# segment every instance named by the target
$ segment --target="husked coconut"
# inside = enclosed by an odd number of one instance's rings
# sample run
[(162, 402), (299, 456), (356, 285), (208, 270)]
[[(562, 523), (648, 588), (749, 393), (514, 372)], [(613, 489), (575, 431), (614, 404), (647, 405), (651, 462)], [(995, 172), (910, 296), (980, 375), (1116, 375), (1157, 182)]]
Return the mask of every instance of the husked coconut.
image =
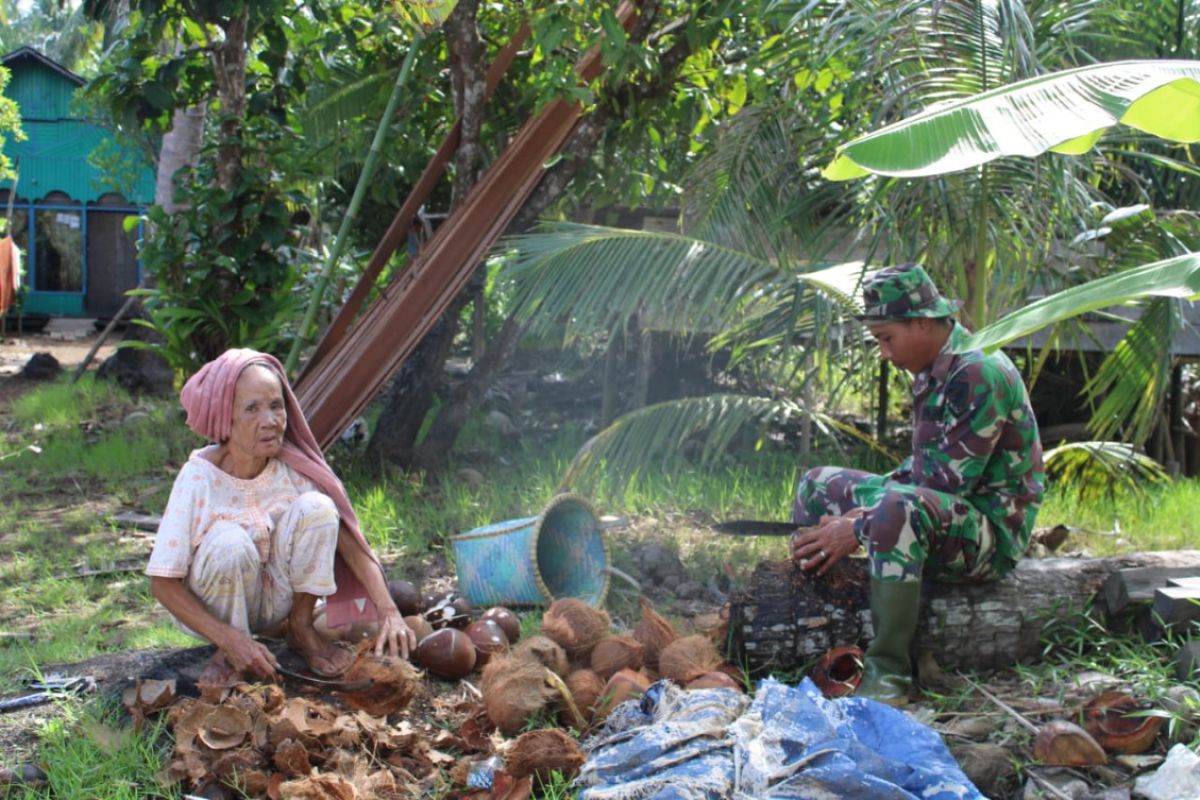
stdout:
[(589, 669), (579, 669), (571, 673), (566, 680), (566, 684), (579, 711), (586, 723), (590, 722), (594, 716), (596, 707), (603, 694), (606, 681), (594, 671)]
[(604, 686), (600, 700), (594, 716), (595, 721), (603, 720), (614, 708), (628, 699), (639, 697), (650, 687), (651, 681), (644, 675), (639, 672), (627, 669), (617, 672)]
[(693, 635), (678, 639), (667, 646), (659, 656), (659, 673), (683, 686), (704, 674), (718, 669), (722, 662), (712, 642), (704, 635)]
[(519, 644), (512, 653), (516, 656), (539, 663), (550, 669), (561, 677), (565, 677), (570, 672), (566, 651), (554, 641), (544, 636), (536, 635), (528, 638)]
[(591, 607), (578, 598), (563, 598), (553, 602), (543, 616), (542, 633), (563, 647), (570, 659), (580, 663), (586, 663), (595, 645), (610, 632), (610, 618), (606, 612)]
[(419, 642), (427, 636), (434, 632), (431, 624), (420, 614), (404, 616), (405, 624), (413, 631), (416, 641)]
[(657, 671), (661, 653), (664, 648), (679, 638), (678, 634), (668, 621), (656, 612), (648, 601), (644, 597), (641, 602), (641, 618), (633, 634), (634, 638), (643, 645), (643, 664)]
[(521, 635), (521, 625), (519, 617), (511, 610), (505, 607), (497, 606), (487, 610), (480, 615), (480, 619), (494, 621), (499, 624), (508, 639), (510, 645), (516, 644)]
[(573, 779), (586, 760), (586, 756), (573, 738), (558, 728), (548, 728), (527, 732), (518, 737), (505, 755), (506, 771), (517, 779), (532, 775), (542, 782), (548, 782), (552, 772), (557, 771), (568, 780)]
[(487, 715), (500, 731), (510, 736), (520, 731), (531, 718), (551, 705), (560, 694), (547, 680), (548, 668), (535, 659), (504, 655), (493, 657), (482, 671), (480, 686)]
[(605, 680), (623, 669), (639, 670), (643, 663), (643, 645), (630, 635), (623, 634), (604, 638), (592, 650), (591, 663), (592, 670)]

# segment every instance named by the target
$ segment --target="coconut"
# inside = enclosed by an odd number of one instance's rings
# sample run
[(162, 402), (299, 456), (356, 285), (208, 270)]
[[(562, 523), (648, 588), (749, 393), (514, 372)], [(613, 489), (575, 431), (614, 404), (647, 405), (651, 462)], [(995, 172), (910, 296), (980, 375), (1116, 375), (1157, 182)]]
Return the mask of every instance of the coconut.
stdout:
[(603, 695), (606, 681), (595, 672), (589, 669), (581, 669), (573, 672), (567, 677), (566, 684), (578, 709), (586, 722), (590, 722), (594, 715), (596, 706)]
[(433, 632), (433, 628), (425, 617), (419, 614), (418, 614), (403, 617), (406, 624), (413, 632), (418, 643)]
[(499, 624), (492, 620), (481, 619), (468, 625), (464, 632), (471, 639), (476, 651), (475, 667), (482, 668), (490, 658), (497, 654), (505, 652), (510, 648), (508, 640)]
[(594, 714), (594, 720), (602, 720), (618, 705), (628, 699), (639, 697), (650, 687), (651, 683), (647, 677), (636, 671), (626, 669), (618, 672), (611, 678), (603, 688), (600, 702)]
[(420, 611), (421, 595), (414, 584), (406, 580), (396, 579), (388, 582), (387, 586), (390, 596), (403, 617), (416, 614)]
[(632, 636), (623, 634), (604, 638), (594, 647), (591, 658), (591, 669), (605, 680), (623, 669), (639, 670), (643, 662), (643, 645)]
[(659, 660), (659, 670), (662, 675), (682, 685), (708, 672), (716, 670), (722, 662), (712, 642), (704, 635), (693, 635), (678, 639), (670, 644), (661, 652)]
[(641, 618), (633, 634), (634, 638), (643, 645), (643, 662), (647, 666), (657, 670), (661, 653), (664, 648), (679, 638), (678, 634), (668, 621), (656, 612), (648, 601), (643, 597), (641, 604)]
[(519, 617), (508, 608), (498, 606), (486, 610), (479, 619), (489, 619), (497, 622), (504, 631), (510, 645), (516, 644), (521, 634), (521, 625)]
[(505, 755), (505, 768), (508, 773), (518, 779), (531, 776), (544, 783), (548, 782), (552, 772), (557, 771), (567, 780), (573, 779), (586, 760), (586, 756), (573, 738), (558, 728), (548, 728), (527, 732), (518, 737)]
[(560, 676), (564, 677), (570, 672), (566, 653), (563, 648), (549, 638), (539, 635), (535, 635), (522, 642), (514, 651), (515, 656), (539, 663), (550, 669)]
[(417, 646), (417, 662), (435, 676), (450, 680), (455, 680), (464, 677), (472, 671), (475, 665), (476, 655), (475, 645), (465, 633), (454, 628), (446, 628), (436, 631), (420, 641)]
[(610, 620), (608, 614), (602, 610), (594, 609), (575, 597), (555, 600), (543, 615), (542, 633), (557, 643), (565, 649), (570, 659), (585, 664), (595, 645), (610, 632)]
[(344, 692), (340, 691), (333, 693), (348, 705), (376, 716), (385, 716), (408, 707), (420, 684), (420, 676), (417, 670), (406, 660), (389, 656), (378, 656), (373, 653), (373, 642), (367, 641), (359, 645), (354, 662), (339, 679), (348, 682), (371, 681), (371, 686), (360, 691)]
[(524, 727), (529, 719), (550, 705), (558, 694), (557, 690), (547, 683), (547, 667), (535, 659), (501, 655), (492, 659), (484, 669), (481, 677), (480, 688), (488, 716), (500, 731), (508, 735), (516, 734)]
[(699, 689), (728, 688), (741, 692), (743, 688), (740, 684), (727, 674), (721, 671), (711, 671), (704, 674), (694, 679), (686, 684), (686, 688), (690, 690)]

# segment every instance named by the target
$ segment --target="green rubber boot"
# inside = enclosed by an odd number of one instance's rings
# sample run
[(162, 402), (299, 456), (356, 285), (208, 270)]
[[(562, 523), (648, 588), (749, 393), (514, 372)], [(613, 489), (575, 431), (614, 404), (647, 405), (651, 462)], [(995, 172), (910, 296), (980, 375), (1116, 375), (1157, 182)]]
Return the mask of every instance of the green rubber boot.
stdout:
[(920, 581), (886, 581), (872, 578), (870, 586), (870, 607), (874, 636), (865, 653), (864, 675), (855, 695), (866, 697), (894, 706), (907, 705), (912, 684), (912, 669), (910, 650), (919, 617), (921, 585)]

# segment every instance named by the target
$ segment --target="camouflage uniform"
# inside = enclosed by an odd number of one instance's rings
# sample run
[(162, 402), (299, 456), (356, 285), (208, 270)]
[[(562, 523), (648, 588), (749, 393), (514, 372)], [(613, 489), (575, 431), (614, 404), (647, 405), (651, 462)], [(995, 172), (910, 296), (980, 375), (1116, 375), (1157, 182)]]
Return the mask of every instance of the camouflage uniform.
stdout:
[[(969, 333), (958, 323), (931, 366), (914, 378), (912, 455), (886, 476), (828, 466), (809, 470), (798, 483), (792, 518), (797, 525), (814, 526), (823, 515), (840, 516), (859, 507), (866, 511), (855, 523), (855, 533), (870, 555), (873, 577), (885, 580), (919, 580), (923, 573), (940, 580), (973, 581), (1001, 576), (1011, 570), (1026, 549), (1043, 490), (1042, 454), (1036, 422), (1021, 377), (1004, 353), (956, 352)], [(905, 307), (902, 318), (946, 316), (954, 310), (921, 271), (918, 290), (928, 286), (937, 300), (922, 296), (878, 297), (863, 291), (869, 320), (886, 321), (888, 308)]]

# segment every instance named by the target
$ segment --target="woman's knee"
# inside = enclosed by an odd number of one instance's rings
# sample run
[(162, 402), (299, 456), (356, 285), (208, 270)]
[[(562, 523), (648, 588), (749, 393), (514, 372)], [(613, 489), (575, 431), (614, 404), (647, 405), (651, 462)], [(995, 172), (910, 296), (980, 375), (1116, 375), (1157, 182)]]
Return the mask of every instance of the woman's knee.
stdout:
[(222, 521), (214, 524), (206, 534), (197, 553), (198, 558), (209, 556), (217, 557), (227, 565), (257, 570), (260, 565), (260, 557), (252, 537), (243, 527), (231, 522)]

